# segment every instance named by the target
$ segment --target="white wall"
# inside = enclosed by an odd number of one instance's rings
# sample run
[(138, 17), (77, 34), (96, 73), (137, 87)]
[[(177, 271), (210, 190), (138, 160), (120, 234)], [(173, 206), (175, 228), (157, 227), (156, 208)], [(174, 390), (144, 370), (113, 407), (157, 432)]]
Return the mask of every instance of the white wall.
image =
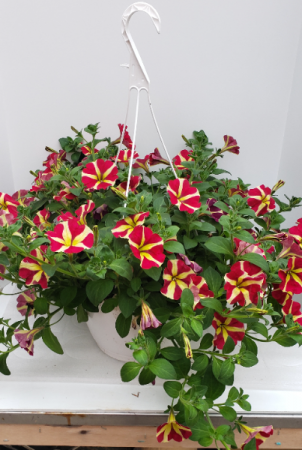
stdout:
[[(255, 185), (262, 183), (270, 186), (277, 180), (281, 154), (285, 149), (282, 139), (290, 133), (291, 147), (295, 153), (296, 172), (286, 173), (291, 191), (299, 180), (300, 136), (297, 125), (292, 129), (301, 106), (292, 93), (299, 88), (299, 78), (294, 75), (302, 55), (297, 53), (301, 23), (302, 3), (298, 0), (245, 0), (211, 0), (166, 1), (152, 0), (162, 19), (162, 32), (158, 36), (149, 17), (142, 12), (133, 16), (130, 27), (151, 80), (151, 96), (159, 124), (172, 156), (184, 147), (180, 137), (182, 133), (189, 136), (192, 130), (204, 128), (216, 147), (221, 146), (223, 134), (231, 134), (237, 139), (241, 149), (240, 156), (227, 155), (223, 162), (228, 170)], [(131, 0), (25, 0), (13, 0), (0, 3), (0, 62), (0, 77), (3, 87), (0, 100), (4, 112), (7, 134), (1, 129), (1, 168), (0, 190), (12, 192), (11, 177), (7, 149), (10, 157), (15, 189), (28, 188), (32, 180), (29, 170), (39, 168), (45, 156), (44, 146), (59, 148), (57, 139), (70, 133), (70, 125), (80, 128), (92, 122), (100, 122), (102, 136), (117, 137), (117, 122), (123, 122), (126, 107), (128, 78), (127, 69), (120, 68), (120, 64), (128, 61), (128, 51), (120, 33), (120, 18)], [(143, 156), (159, 144), (144, 97), (140, 114), (137, 149)]]

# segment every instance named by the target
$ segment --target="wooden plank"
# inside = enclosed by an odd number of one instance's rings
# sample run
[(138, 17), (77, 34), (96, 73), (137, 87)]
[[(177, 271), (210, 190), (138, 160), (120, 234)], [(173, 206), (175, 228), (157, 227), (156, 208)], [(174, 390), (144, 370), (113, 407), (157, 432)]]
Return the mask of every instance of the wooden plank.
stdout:
[[(117, 447), (128, 447), (156, 449), (165, 448), (169, 449), (184, 448), (197, 449), (198, 443), (188, 440), (178, 444), (174, 440), (164, 445), (157, 442), (156, 437), (156, 427), (123, 426), (58, 426), (36, 425), (22, 425), (12, 424), (8, 425), (0, 424), (0, 445), (45, 445), (80, 446)], [(261, 450), (271, 450), (275, 449), (286, 450), (302, 450), (302, 429), (275, 429), (274, 435), (261, 445)], [(240, 446), (245, 438), (243, 434), (239, 435), (236, 433), (236, 441)]]

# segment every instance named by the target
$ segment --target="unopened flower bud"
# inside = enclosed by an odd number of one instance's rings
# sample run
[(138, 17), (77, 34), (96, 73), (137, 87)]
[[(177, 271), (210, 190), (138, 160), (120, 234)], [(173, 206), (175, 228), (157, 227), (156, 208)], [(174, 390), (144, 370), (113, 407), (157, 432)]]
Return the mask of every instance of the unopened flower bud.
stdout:
[(191, 359), (193, 356), (193, 355), (191, 347), (190, 341), (187, 335), (183, 333), (183, 338), (185, 346), (185, 353), (187, 358)]
[(283, 180), (279, 180), (273, 187), (272, 190), (272, 194), (273, 194), (279, 189), (284, 186), (285, 182)]
[(47, 146), (46, 145), (45, 149), (47, 152), (54, 153), (59, 154), (57, 153), (60, 153), (55, 150)]
[(94, 242), (94, 246), (97, 247), (99, 238), (99, 230), (97, 225), (94, 225), (93, 228)]

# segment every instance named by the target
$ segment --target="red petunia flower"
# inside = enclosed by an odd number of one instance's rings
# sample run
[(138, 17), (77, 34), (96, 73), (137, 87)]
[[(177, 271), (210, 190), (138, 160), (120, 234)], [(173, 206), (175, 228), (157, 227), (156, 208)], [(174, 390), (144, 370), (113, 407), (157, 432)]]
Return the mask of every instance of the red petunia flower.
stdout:
[(293, 294), (298, 294), (302, 293), (302, 258), (291, 257), (288, 261), (288, 269), (285, 270), (281, 269), (278, 271), (278, 275), (281, 280), (280, 288), (282, 291), (289, 292)]
[(48, 261), (41, 252), (45, 253), (47, 249), (47, 245), (43, 245), (39, 248), (35, 249), (30, 252), (29, 254), (37, 258), (42, 262), (39, 262), (29, 257), (24, 258), (21, 262), (19, 269), (19, 276), (27, 281), (25, 282), (26, 286), (39, 284), (43, 289), (46, 289), (48, 285), (47, 284), (49, 277), (42, 268), (42, 263), (48, 263)]
[(142, 168), (144, 170), (148, 173), (149, 173), (149, 166), (148, 166), (150, 155), (146, 155), (143, 159), (136, 159), (135, 163), (133, 164), (133, 168), (136, 169)]
[(33, 289), (29, 289), (20, 294), (17, 298), (17, 309), (20, 313), (22, 316), (26, 316), (27, 311), (29, 310), (28, 317), (32, 315), (33, 315), (34, 309), (34, 302), (36, 299), (35, 293)]
[(247, 197), (248, 193), (246, 190), (243, 190), (241, 189), (239, 183), (236, 188), (234, 188), (228, 189), (228, 196), (231, 197), (235, 195), (240, 195), (242, 198)]
[[(131, 158), (132, 150), (128, 149), (126, 150), (122, 150), (119, 152), (117, 162), (122, 163), (123, 163), (127, 166)], [(139, 155), (135, 150), (134, 153), (133, 158), (137, 158)], [(115, 161), (116, 157), (114, 156), (110, 158), (111, 160)]]
[(177, 156), (173, 158), (173, 160), (175, 167), (179, 170), (186, 170), (188, 169), (181, 164), (184, 162), (194, 161), (194, 159), (190, 156), (193, 152), (193, 150), (192, 150), (189, 151), (185, 149), (181, 151), (180, 152)]
[(77, 197), (69, 191), (72, 187), (67, 183), (68, 182), (62, 181), (62, 183), (65, 187), (65, 188), (59, 191), (58, 195), (54, 196), (53, 195), (53, 199), (59, 202), (67, 203), (66, 199), (67, 200), (72, 200)]
[(138, 213), (134, 215), (131, 215), (117, 222), (115, 227), (111, 230), (112, 234), (117, 238), (128, 238), (133, 231), (136, 226), (140, 226), (144, 224), (145, 219), (149, 216), (150, 212), (145, 212), (147, 213)]
[(81, 225), (85, 225), (87, 224), (86, 217), (90, 212), (92, 212), (95, 206), (95, 204), (93, 201), (89, 200), (88, 199), (87, 204), (81, 205), (75, 212), (75, 213), (77, 216), (76, 221), (77, 219), (77, 223)]
[(30, 192), (38, 192), (44, 190), (46, 190), (46, 185), (45, 187), (44, 183), (50, 180), (54, 175), (54, 174), (51, 169), (52, 168), (47, 168), (43, 171), (39, 171), (38, 174), (38, 176), (34, 179), (35, 183), (30, 190)]
[(290, 235), (287, 238), (281, 241), (282, 246), (282, 250), (279, 254), (277, 259), (283, 258), (294, 257), (302, 258), (302, 246), (297, 244), (295, 239), (294, 236)]
[[(194, 261), (189, 260), (189, 258), (185, 255), (179, 253), (178, 255), (177, 253), (177, 259), (180, 259), (196, 273), (196, 274), (202, 272), (202, 267)], [(176, 238), (175, 240), (177, 240)]]
[(224, 317), (215, 311), (214, 315), (214, 319), (212, 323), (213, 328), (216, 330), (215, 335), (213, 342), (213, 345), (217, 347), (218, 349), (222, 349), (224, 346), (229, 335), (236, 345), (238, 341), (242, 341), (245, 335), (244, 324), (233, 318)]
[(142, 302), (142, 309), (141, 320), (140, 325), (142, 330), (144, 330), (148, 328), (156, 328), (162, 325), (162, 323), (158, 320), (149, 306), (143, 301)]
[(36, 328), (38, 329), (28, 330), (23, 330), (15, 329), (14, 331), (14, 335), (21, 348), (25, 349), (29, 354), (29, 355), (33, 356), (34, 348), (34, 336), (42, 329), (40, 328)]
[[(131, 149), (132, 149), (132, 147), (133, 143), (127, 130), (128, 127), (126, 125), (122, 144), (125, 145), (126, 148)], [(122, 137), (123, 129), (124, 129), (124, 125), (122, 124), (118, 124), (118, 125), (120, 132), (120, 138), (114, 143), (119, 143)]]
[(165, 257), (163, 250), (163, 241), (161, 237), (157, 234), (153, 233), (151, 229), (143, 226), (136, 226), (132, 232), (129, 237), (129, 244), (134, 256), (140, 260), (140, 266), (144, 269), (149, 269), (153, 267), (159, 267), (164, 263)]
[(190, 428), (182, 425), (177, 422), (174, 415), (173, 410), (171, 410), (169, 415), (168, 422), (161, 425), (157, 428), (157, 432), (156, 437), (158, 442), (162, 442), (166, 443), (172, 439), (177, 442), (181, 442), (185, 439), (187, 439), (193, 434)]
[(0, 192), (0, 212), (1, 210), (3, 215), (12, 215), (15, 219), (18, 215), (17, 207), (20, 206), (19, 202), (15, 200), (10, 196), (7, 194)]
[(51, 250), (54, 252), (75, 253), (79, 253), (85, 249), (89, 249), (93, 246), (94, 240), (93, 233), (89, 227), (85, 225), (79, 225), (76, 220), (69, 220), (69, 221), (60, 223), (54, 227), (54, 231), (50, 231), (46, 233), (48, 238), (51, 242)]
[(21, 205), (25, 206), (25, 207), (29, 206), (30, 203), (35, 200), (35, 197), (26, 197), (29, 191), (27, 190), (22, 189), (20, 190), (15, 192), (11, 197)]
[(186, 179), (176, 179), (169, 181), (167, 191), (170, 197), (170, 200), (173, 205), (177, 205), (180, 211), (186, 211), (191, 214), (200, 208), (201, 205), (200, 200), (200, 196), (198, 190), (190, 185), (189, 181)]
[(169, 165), (170, 165), (169, 161), (162, 157), (158, 149), (159, 148), (155, 148), (153, 153), (150, 153), (149, 158), (149, 165), (152, 166), (160, 164)]
[(223, 138), (225, 143), (225, 144), (223, 148), (221, 149), (221, 153), (227, 151), (238, 155), (240, 147), (238, 146), (237, 142), (233, 137), (226, 135), (225, 134)]
[(174, 300), (179, 300), (181, 296), (183, 290), (190, 287), (191, 280), (191, 276), (195, 274), (193, 270), (189, 267), (181, 260), (175, 259), (177, 260), (169, 260), (167, 266), (164, 270), (163, 276), (164, 284), (163, 288), (160, 291), (162, 294)]
[(39, 211), (33, 220), (34, 223), (39, 229), (41, 231), (45, 230), (47, 227), (51, 225), (47, 220), (50, 216), (50, 212), (45, 209), (44, 209), (40, 211)]
[(92, 155), (94, 153), (98, 153), (98, 151), (95, 147), (94, 152), (92, 152), (92, 149), (88, 146), (87, 145), (82, 147), (81, 148), (81, 152), (86, 156)]
[(62, 164), (63, 163), (61, 162), (66, 160), (66, 151), (62, 150), (60, 150), (58, 154), (58, 152), (54, 152), (52, 153), (47, 157), (46, 161), (43, 162), (43, 166), (46, 166), (47, 168), (51, 168), (51, 166), (55, 166), (56, 168), (60, 168)]
[(248, 205), (252, 208), (257, 216), (263, 215), (274, 210), (275, 208), (275, 202), (271, 195), (271, 189), (262, 185), (258, 186), (258, 187), (248, 190), (249, 197), (247, 201)]
[[(292, 300), (288, 300), (285, 304), (282, 309), (282, 312), (284, 316), (291, 314), (293, 316), (292, 320), (302, 326), (302, 317), (301, 306), (299, 302), (296, 302)], [(285, 318), (283, 320), (285, 323)]]
[(298, 245), (302, 248), (302, 219), (299, 219), (297, 223), (299, 224), (296, 226), (294, 226), (289, 229), (289, 233), (295, 240)]
[(234, 252), (237, 256), (241, 255), (241, 256), (246, 254), (249, 253), (254, 253), (258, 254), (262, 256), (266, 259), (265, 253), (260, 247), (259, 249), (260, 244), (251, 244), (241, 240), (237, 238), (234, 238), (235, 247)]
[(209, 198), (206, 203), (208, 207), (207, 210), (208, 211), (211, 213), (211, 218), (218, 222), (221, 216), (223, 215), (227, 215), (227, 213), (223, 211), (219, 208), (215, 206), (215, 204), (217, 201), (217, 200), (213, 198)]
[(271, 293), (272, 297), (281, 305), (284, 306), (288, 300), (292, 300), (292, 294), (281, 290), (279, 284), (273, 284), (273, 290)]
[[(131, 176), (130, 181), (129, 187), (129, 191), (134, 192), (136, 192), (136, 190), (142, 178), (141, 175), (137, 175), (139, 176)], [(114, 187), (114, 192), (118, 192), (125, 197), (127, 185), (127, 182), (125, 181), (121, 183), (115, 188)]]
[(93, 190), (102, 189), (106, 189), (109, 187), (114, 185), (116, 180), (118, 177), (118, 168), (113, 162), (108, 160), (99, 159), (94, 162), (88, 163), (82, 172), (82, 181), (86, 189), (95, 189)]
[(257, 304), (258, 300), (258, 292), (261, 292), (262, 287), (266, 280), (266, 277), (264, 273), (258, 266), (246, 261), (238, 261), (231, 267), (231, 271), (225, 275), (225, 280), (226, 282), (224, 288), (227, 292), (226, 297), (228, 303), (231, 304), (237, 303), (241, 306), (247, 305), (251, 303)]
[(7, 214), (4, 210), (0, 209), (0, 226), (2, 227), (11, 225), (17, 222), (18, 218), (12, 214)]
[(267, 426), (251, 428), (243, 424), (239, 423), (239, 425), (241, 429), (248, 437), (242, 445), (241, 443), (241, 450), (244, 450), (245, 447), (248, 442), (250, 442), (254, 437), (256, 441), (256, 450), (259, 450), (259, 446), (270, 436), (273, 435), (273, 426)]
[[(6, 270), (5, 266), (1, 264), (0, 265), (0, 274), (5, 274)], [(0, 276), (0, 280), (4, 280), (4, 278)]]
[(207, 284), (204, 278), (200, 276), (194, 275), (191, 278), (190, 286), (189, 287), (192, 292), (194, 296), (194, 303), (193, 310), (199, 309), (203, 309), (205, 307), (201, 304), (200, 300), (208, 298), (214, 298), (214, 293), (210, 290), (209, 289)]

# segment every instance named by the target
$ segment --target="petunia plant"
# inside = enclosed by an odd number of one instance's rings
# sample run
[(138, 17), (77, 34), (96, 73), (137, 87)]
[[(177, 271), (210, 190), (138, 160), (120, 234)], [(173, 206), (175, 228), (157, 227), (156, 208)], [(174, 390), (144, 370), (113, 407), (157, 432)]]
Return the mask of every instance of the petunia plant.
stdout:
[[(220, 149), (214, 149), (203, 131), (193, 131), (193, 138), (182, 137), (186, 146), (173, 160), (173, 169), (157, 148), (144, 157), (121, 123), (117, 139), (98, 138), (99, 124), (90, 124), (82, 133), (72, 128), (76, 136), (59, 139), (62, 149), (58, 152), (47, 147), (48, 156), (40, 169), (30, 172), (34, 177), (32, 188), (12, 194), (0, 193), (0, 277), (16, 285), (17, 295), (16, 307), (21, 319), (14, 323), (8, 318), (1, 318), (0, 372), (9, 376), (7, 357), (19, 346), (33, 356), (35, 340), (41, 339), (54, 352), (62, 354), (63, 350), (51, 327), (63, 317), (76, 315), (78, 322), (88, 322), (88, 313), (108, 314), (118, 307), (116, 330), (122, 338), (127, 337), (132, 326), (137, 330), (137, 337), (126, 344), (133, 353), (133, 360), (123, 365), (120, 377), (126, 383), (137, 377), (140, 384), (152, 386), (158, 378), (164, 379), (163, 389), (170, 398), (167, 422), (157, 427), (158, 442), (193, 440), (204, 446), (235, 448), (234, 431), (243, 432), (241, 448), (247, 450), (255, 449), (274, 432), (271, 425), (252, 429), (242, 420), (240, 409), (249, 411), (251, 406), (242, 388), (233, 386), (236, 366), (251, 367), (257, 364), (257, 342), (274, 342), (286, 347), (302, 344), (302, 315), (300, 303), (293, 300), (293, 295), (302, 293), (302, 217), (290, 229), (282, 228), (285, 213), (300, 205), (302, 199), (294, 197), (281, 201), (276, 192), (285, 184), (281, 180), (271, 188), (264, 185), (251, 187), (218, 167), (218, 163), (227, 153), (239, 154), (239, 146), (233, 137), (225, 135)], [(212, 411), (223, 415), (225, 424), (215, 428), (211, 420)]]

